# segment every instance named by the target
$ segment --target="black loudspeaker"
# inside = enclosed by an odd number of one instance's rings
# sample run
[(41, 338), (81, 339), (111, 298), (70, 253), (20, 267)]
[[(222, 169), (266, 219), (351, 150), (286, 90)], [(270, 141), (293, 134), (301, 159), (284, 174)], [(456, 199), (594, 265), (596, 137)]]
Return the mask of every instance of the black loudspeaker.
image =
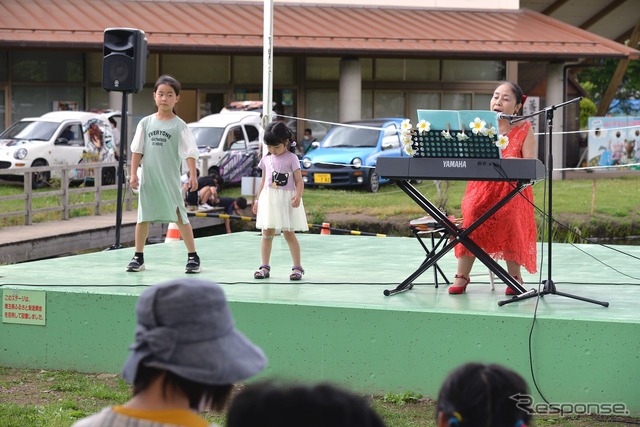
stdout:
[(109, 28), (104, 31), (102, 74), (103, 88), (108, 91), (112, 91), (136, 93), (142, 90), (146, 75), (146, 63), (148, 55), (145, 33), (139, 29), (121, 28)]

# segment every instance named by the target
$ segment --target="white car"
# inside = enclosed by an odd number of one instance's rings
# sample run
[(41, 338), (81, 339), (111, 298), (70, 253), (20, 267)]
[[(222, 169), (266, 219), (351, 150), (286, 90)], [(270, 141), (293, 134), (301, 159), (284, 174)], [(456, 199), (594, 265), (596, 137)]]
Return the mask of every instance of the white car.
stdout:
[[(0, 134), (0, 177), (7, 179), (22, 179), (24, 175), (23, 169), (31, 167), (101, 162), (112, 162), (116, 160), (111, 128), (107, 119), (102, 115), (90, 112), (68, 111), (55, 111), (39, 117), (25, 118), (17, 122)], [(33, 188), (46, 186), (52, 176), (58, 177), (59, 171), (33, 173)], [(115, 183), (116, 175), (115, 167), (103, 168), (102, 182), (107, 185)], [(80, 169), (72, 171), (70, 180), (82, 180), (92, 177), (93, 170), (89, 169)]]
[[(250, 176), (255, 165), (263, 132), (260, 113), (248, 111), (229, 111), (205, 116), (197, 122), (187, 124), (194, 135), (201, 157), (198, 163), (197, 167), (202, 175), (219, 174), (225, 183), (239, 183), (243, 176)], [(202, 159), (207, 159), (207, 170), (204, 170)]]

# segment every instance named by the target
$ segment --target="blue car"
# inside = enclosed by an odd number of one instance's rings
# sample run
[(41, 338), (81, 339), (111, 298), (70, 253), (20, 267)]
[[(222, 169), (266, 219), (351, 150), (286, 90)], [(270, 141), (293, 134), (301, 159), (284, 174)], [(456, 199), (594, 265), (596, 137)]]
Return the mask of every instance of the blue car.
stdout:
[(401, 125), (403, 118), (388, 118), (354, 121), (333, 127), (327, 134), (318, 147), (308, 152), (301, 160), (301, 168), (303, 180), (306, 186), (340, 187), (345, 186), (360, 186), (371, 192), (377, 192), (380, 185), (388, 181), (381, 178), (376, 172), (377, 159), (382, 156), (399, 157), (403, 155), (400, 133)]

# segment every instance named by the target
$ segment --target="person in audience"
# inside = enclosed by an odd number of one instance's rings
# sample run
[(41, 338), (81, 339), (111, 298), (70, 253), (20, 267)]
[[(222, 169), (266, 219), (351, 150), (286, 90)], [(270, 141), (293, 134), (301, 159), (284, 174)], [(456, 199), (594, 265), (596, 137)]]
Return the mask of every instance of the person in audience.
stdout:
[[(220, 197), (216, 195), (216, 199), (213, 206), (223, 207), (225, 214), (230, 215), (236, 215), (241, 216), (243, 211), (247, 206), (247, 199), (241, 196), (236, 198), (228, 197)], [(232, 233), (230, 222), (230, 218), (225, 218), (226, 233)]]
[(129, 348), (130, 352), (122, 371), (122, 377), (133, 386), (133, 397), (122, 405), (105, 408), (98, 413), (76, 422), (72, 427), (167, 427), (171, 426), (202, 427), (209, 425), (198, 413), (204, 410), (222, 411), (228, 400), (234, 383), (245, 380), (262, 371), (268, 362), (265, 354), (236, 328), (224, 293), (220, 286), (210, 281), (187, 279), (176, 279), (149, 287), (142, 292), (136, 304), (137, 325), (135, 331), (135, 341)]
[(198, 179), (199, 197), (202, 210), (203, 209), (210, 209), (218, 203), (218, 193), (222, 187), (223, 179), (217, 171), (213, 170), (209, 175), (200, 177)]
[(312, 130), (309, 128), (305, 128), (303, 138), (298, 147), (299, 151), (298, 153), (300, 157), (303, 156), (312, 149), (312, 144), (318, 140), (312, 135)]
[(302, 385), (279, 385), (272, 382), (262, 382), (246, 386), (232, 401), (228, 411), (226, 427), (384, 427), (385, 424), (365, 399), (341, 388), (330, 384)]
[[(496, 260), (505, 260), (508, 273), (521, 284), (524, 283), (521, 273), (521, 266), (531, 273), (537, 272), (537, 240), (532, 188), (530, 185), (469, 234), (470, 239)], [(483, 215), (513, 189), (513, 183), (506, 181), (469, 181), (463, 197), (461, 206), (463, 221), (462, 228), (467, 228)], [(513, 124), (507, 119), (498, 119), (499, 134), (508, 137), (508, 144), (502, 151), (502, 158), (537, 158), (537, 145), (530, 121), (524, 120)], [(519, 114), (524, 102), (523, 91), (517, 84), (510, 82), (503, 82), (495, 90), (490, 103), (490, 110), (509, 115)], [(457, 244), (454, 249), (458, 261), (457, 272), (454, 277), (454, 281), (448, 290), (448, 294), (463, 294), (470, 282), (470, 273), (476, 256), (462, 244)], [(506, 287), (505, 295), (513, 295), (517, 293), (510, 287)]]
[(117, 127), (117, 122), (115, 118), (113, 117), (109, 117), (108, 121), (109, 121), (111, 127), (113, 139), (113, 142), (115, 153), (116, 160), (119, 156), (120, 146), (120, 131)]
[(438, 427), (525, 427), (530, 423), (532, 410), (527, 406), (529, 390), (526, 381), (517, 373), (505, 367), (496, 364), (466, 363), (456, 369), (447, 376), (440, 389), (436, 409), (436, 419)]

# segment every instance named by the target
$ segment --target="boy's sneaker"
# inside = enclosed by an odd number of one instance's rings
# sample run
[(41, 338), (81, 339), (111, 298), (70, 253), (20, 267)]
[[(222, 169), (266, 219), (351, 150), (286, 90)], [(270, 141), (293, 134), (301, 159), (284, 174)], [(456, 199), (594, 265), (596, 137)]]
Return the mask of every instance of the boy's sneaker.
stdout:
[(134, 256), (131, 261), (128, 265), (126, 271), (129, 272), (139, 272), (145, 270), (145, 266), (144, 263), (140, 263), (137, 257)]
[(201, 272), (200, 261), (199, 257), (194, 257), (190, 256), (186, 265), (185, 269), (185, 273), (192, 274), (200, 273)]

